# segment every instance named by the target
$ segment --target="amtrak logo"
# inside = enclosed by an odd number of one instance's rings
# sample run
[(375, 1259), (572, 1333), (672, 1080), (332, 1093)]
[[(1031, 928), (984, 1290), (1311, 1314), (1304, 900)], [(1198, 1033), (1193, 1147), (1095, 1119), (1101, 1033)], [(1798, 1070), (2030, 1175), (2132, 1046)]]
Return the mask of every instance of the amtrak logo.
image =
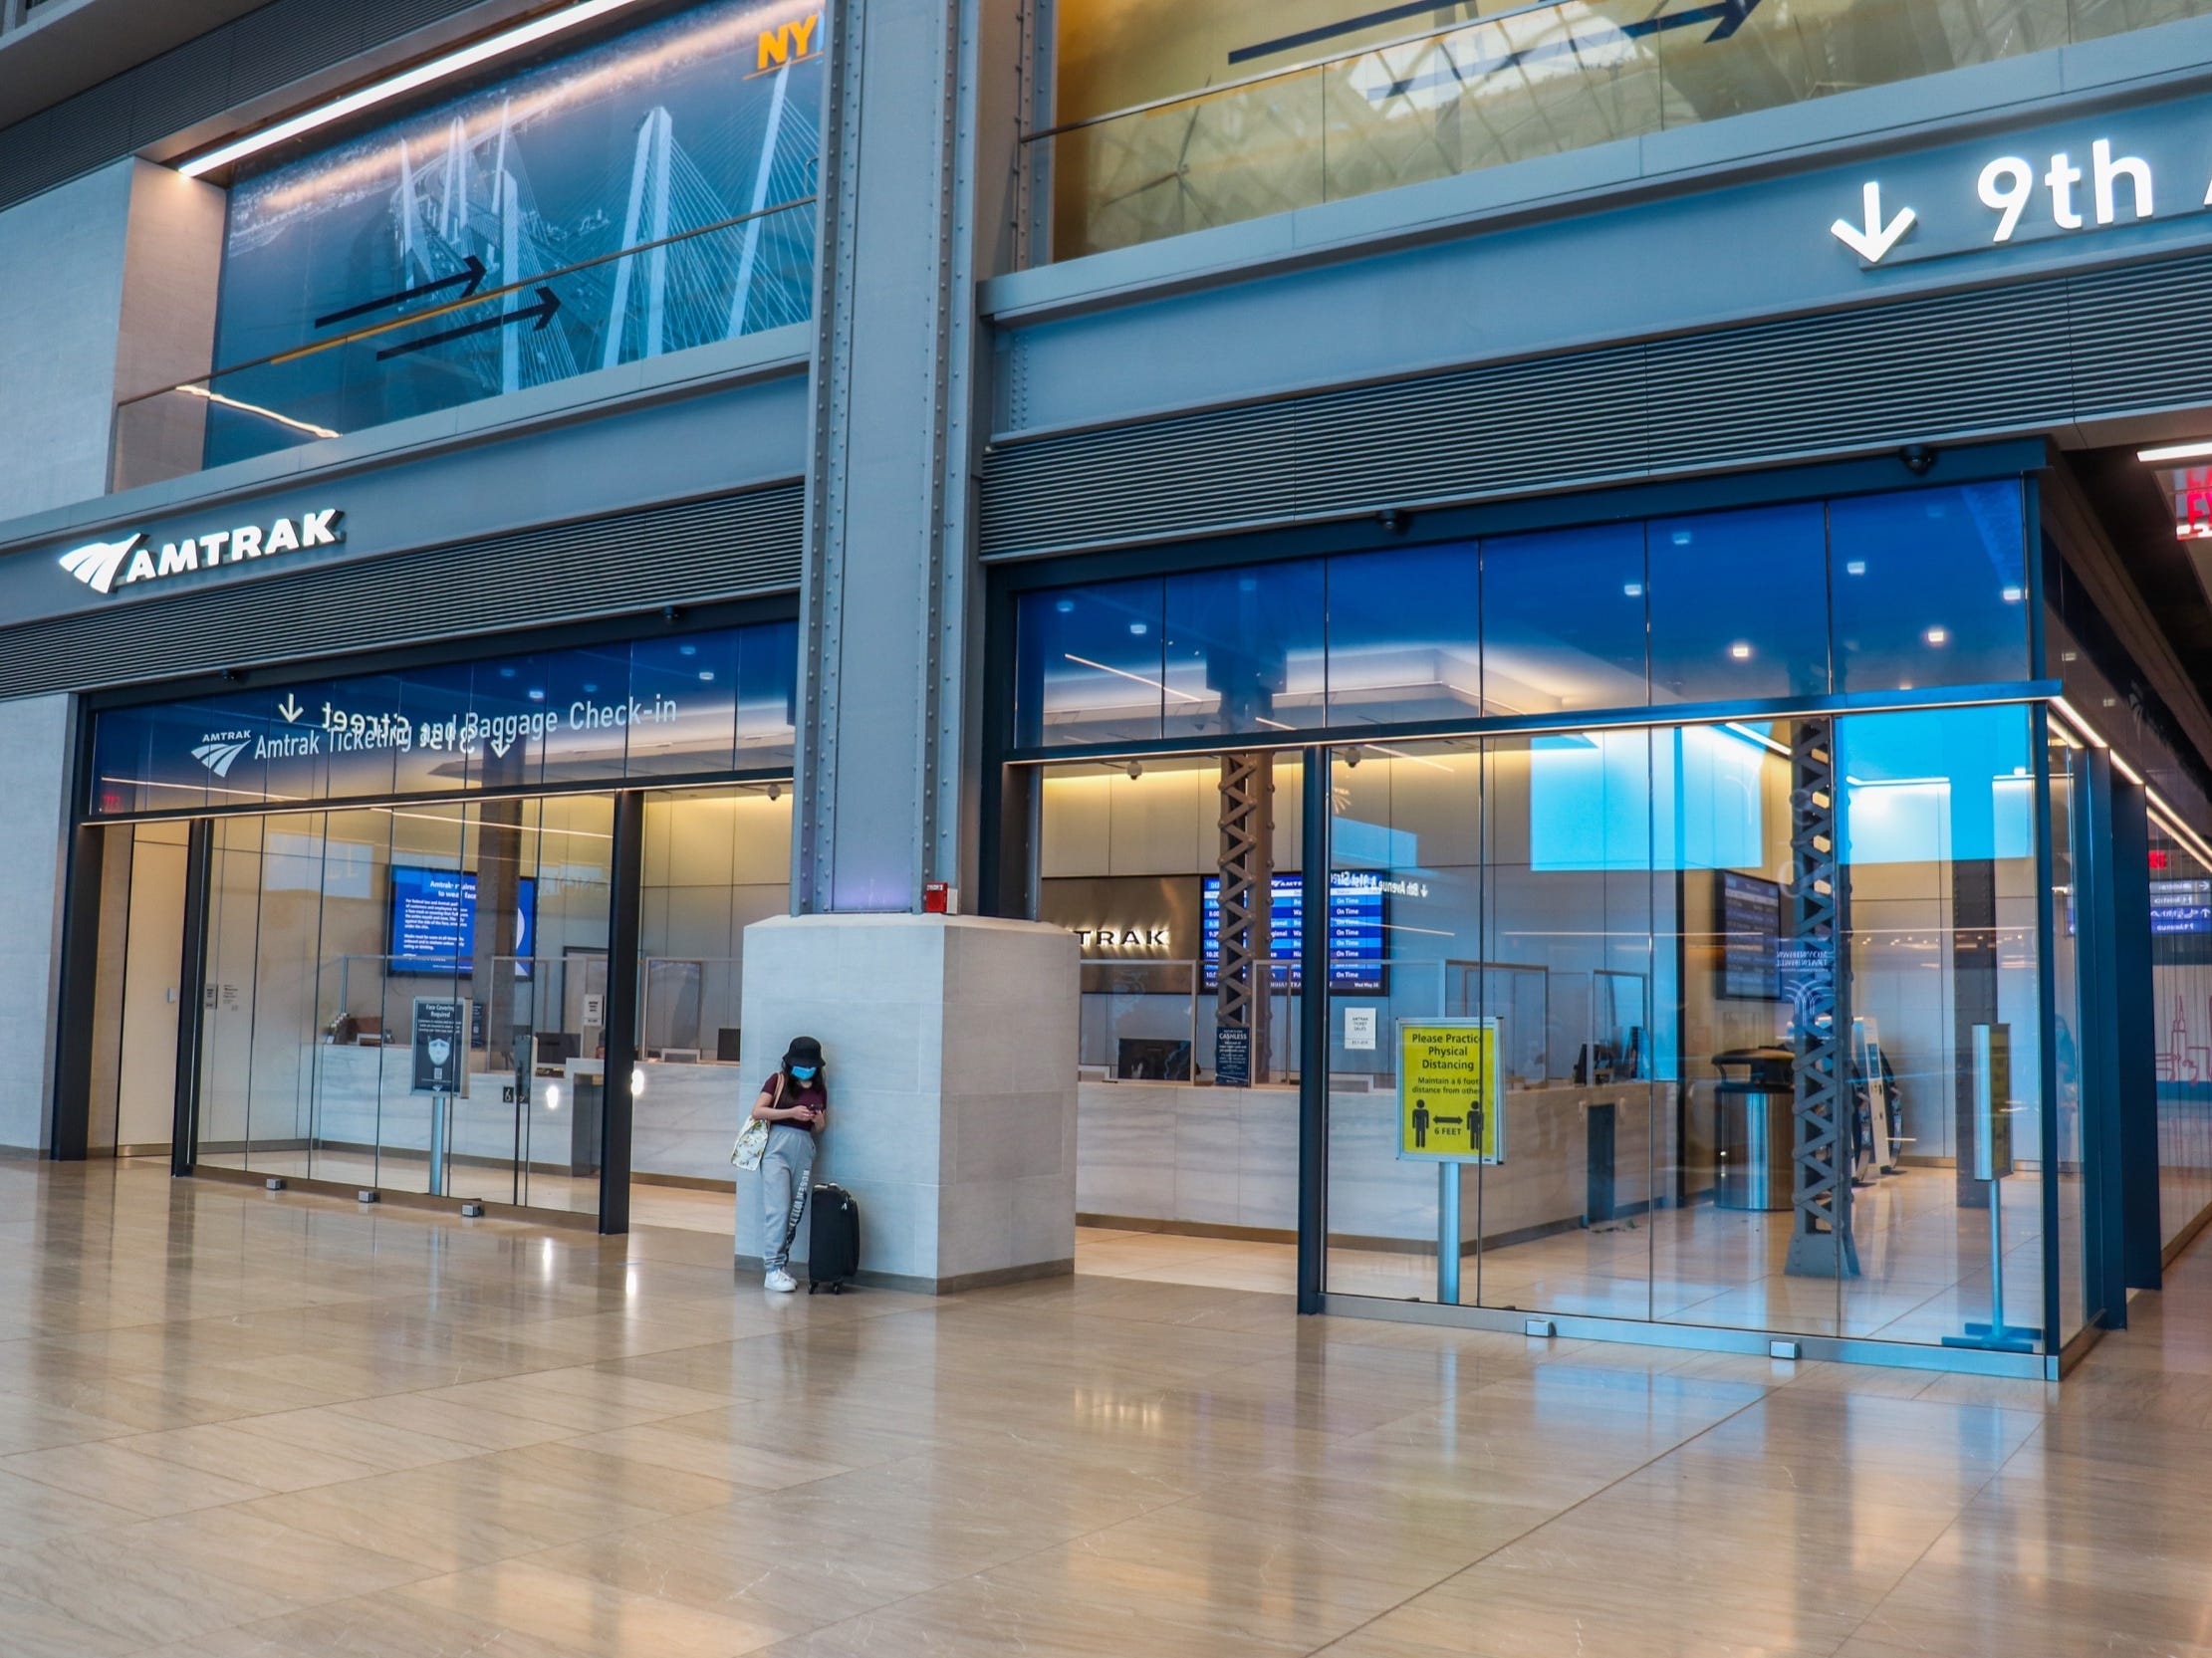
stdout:
[(192, 749), (191, 754), (217, 778), (224, 778), (253, 740), (251, 732), (230, 732), (210, 735)]
[(58, 556), (62, 569), (95, 592), (104, 595), (136, 583), (206, 575), (273, 555), (339, 545), (346, 539), (338, 525), (343, 513), (332, 508), (274, 520), (273, 524), (248, 524), (164, 543), (156, 550), (142, 530), (119, 541), (89, 543)]
[(145, 537), (141, 531), (123, 541), (91, 543), (62, 555), (60, 561), (64, 569), (94, 591), (104, 594), (110, 592), (123, 562)]

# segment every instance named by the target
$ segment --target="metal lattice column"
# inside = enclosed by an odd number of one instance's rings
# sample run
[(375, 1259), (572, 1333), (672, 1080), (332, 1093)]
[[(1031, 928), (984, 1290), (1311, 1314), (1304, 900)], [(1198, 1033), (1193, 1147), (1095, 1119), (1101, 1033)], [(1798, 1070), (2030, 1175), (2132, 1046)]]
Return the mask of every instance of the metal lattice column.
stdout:
[(1249, 1031), (1251, 1081), (1266, 1081), (1272, 970), (1273, 797), (1273, 757), (1271, 753), (1225, 753), (1220, 763), (1218, 871), (1221, 883), (1216, 1026)]
[(1795, 1277), (1856, 1277), (1859, 1269), (1852, 1229), (1849, 1139), (1850, 1114), (1847, 920), (1841, 851), (1841, 808), (1832, 724), (1805, 720), (1791, 726), (1793, 971), (1787, 975), (1795, 1026), (1793, 1226), (1786, 1271)]

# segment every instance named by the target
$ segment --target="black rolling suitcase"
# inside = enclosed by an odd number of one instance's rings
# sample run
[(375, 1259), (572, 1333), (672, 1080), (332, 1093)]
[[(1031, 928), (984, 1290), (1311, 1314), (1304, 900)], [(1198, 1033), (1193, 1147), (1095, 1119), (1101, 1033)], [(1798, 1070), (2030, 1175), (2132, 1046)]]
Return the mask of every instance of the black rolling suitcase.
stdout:
[(826, 1288), (838, 1295), (856, 1277), (859, 1266), (859, 1219), (857, 1205), (849, 1192), (836, 1184), (824, 1183), (813, 1185), (809, 1207), (809, 1295)]

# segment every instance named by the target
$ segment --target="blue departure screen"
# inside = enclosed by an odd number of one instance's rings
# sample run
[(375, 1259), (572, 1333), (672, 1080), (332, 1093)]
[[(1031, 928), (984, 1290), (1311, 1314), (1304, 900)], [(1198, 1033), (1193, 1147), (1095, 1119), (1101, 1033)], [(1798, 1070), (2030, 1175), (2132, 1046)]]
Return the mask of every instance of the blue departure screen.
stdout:
[[(1332, 874), (1328, 940), (1332, 989), (1341, 992), (1381, 994), (1385, 985), (1385, 896), (1379, 875), (1361, 871), (1338, 871)], [(1299, 874), (1274, 875), (1271, 896), (1271, 953), (1277, 962), (1272, 973), (1277, 987), (1298, 988), (1298, 965), (1304, 930), (1303, 879)], [(1202, 927), (1205, 983), (1210, 990), (1217, 984), (1220, 955), (1221, 887), (1219, 877), (1205, 877), (1203, 895)]]
[[(474, 873), (394, 864), (390, 870), (390, 911), (387, 974), (468, 974), (472, 971), (478, 878)], [(535, 948), (535, 879), (519, 879), (514, 954), (527, 958)], [(519, 960), (516, 977), (530, 977), (530, 962)]]

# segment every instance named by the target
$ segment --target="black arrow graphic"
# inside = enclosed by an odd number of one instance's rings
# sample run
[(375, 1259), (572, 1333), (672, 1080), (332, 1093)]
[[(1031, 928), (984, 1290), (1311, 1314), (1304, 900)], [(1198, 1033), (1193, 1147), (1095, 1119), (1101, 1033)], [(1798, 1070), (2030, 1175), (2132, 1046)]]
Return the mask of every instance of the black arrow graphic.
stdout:
[(515, 312), (423, 336), (383, 350), (376, 353), (378, 361), (420, 351), (455, 340), (534, 319), (533, 333), (542, 331), (560, 309), (561, 302), (550, 288), (540, 285), (535, 290), (540, 303)]
[(470, 254), (465, 261), (465, 269), (461, 274), (425, 283), (395, 294), (361, 304), (317, 319), (314, 326), (321, 329), (456, 287), (461, 290), (456, 299), (466, 299), (477, 291), (487, 274), (487, 268), (478, 256)]

